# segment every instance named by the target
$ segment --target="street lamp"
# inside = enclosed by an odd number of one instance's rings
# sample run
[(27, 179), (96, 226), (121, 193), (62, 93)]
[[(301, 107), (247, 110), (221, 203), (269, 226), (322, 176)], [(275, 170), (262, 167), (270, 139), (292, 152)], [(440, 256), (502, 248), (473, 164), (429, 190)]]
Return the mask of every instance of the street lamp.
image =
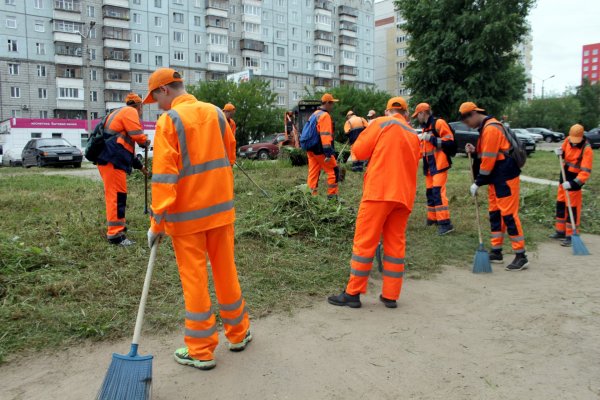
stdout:
[[(90, 70), (90, 62), (91, 57), (89, 51), (89, 45), (88, 41), (91, 31), (97, 22), (93, 21), (89, 21), (89, 27), (86, 33), (78, 32), (83, 40), (84, 53), (86, 57), (86, 67), (83, 73), (84, 93), (84, 102), (86, 110), (87, 122), (87, 131), (90, 135), (92, 130), (91, 123), (91, 93)], [(86, 94), (85, 87), (87, 87), (87, 96)], [(87, 85), (85, 84), (87, 79)]]
[(555, 77), (555, 75), (553, 75), (547, 78), (543, 79), (542, 80), (542, 85), (541, 94), (541, 98), (544, 99), (544, 90), (545, 86), (544, 88), (545, 81), (546, 81)]

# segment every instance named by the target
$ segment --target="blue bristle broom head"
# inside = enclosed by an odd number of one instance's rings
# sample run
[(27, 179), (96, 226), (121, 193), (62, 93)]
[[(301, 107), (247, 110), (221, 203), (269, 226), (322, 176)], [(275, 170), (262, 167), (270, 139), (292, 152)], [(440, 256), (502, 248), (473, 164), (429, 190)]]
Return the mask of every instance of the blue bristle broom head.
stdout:
[(151, 392), (152, 372), (152, 355), (141, 356), (137, 355), (137, 346), (129, 355), (113, 354), (112, 360), (106, 375), (104, 381), (96, 398), (98, 400), (146, 400), (150, 399)]
[(571, 236), (572, 250), (574, 255), (590, 255), (590, 253), (579, 235), (580, 234), (574, 234)]
[(484, 247), (480, 245), (477, 250), (475, 254), (473, 268), (473, 273), (491, 273), (492, 269), (489, 257), (489, 253), (484, 249)]

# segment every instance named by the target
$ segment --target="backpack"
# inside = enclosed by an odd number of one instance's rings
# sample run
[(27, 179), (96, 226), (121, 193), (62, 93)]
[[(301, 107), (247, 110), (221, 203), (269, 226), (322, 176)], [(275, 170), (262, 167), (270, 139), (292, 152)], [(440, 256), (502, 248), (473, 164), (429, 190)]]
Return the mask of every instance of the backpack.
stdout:
[(519, 169), (523, 168), (526, 162), (527, 158), (527, 154), (522, 144), (518, 139), (515, 134), (515, 133), (508, 129), (501, 123), (491, 123), (488, 125), (495, 125), (500, 126), (505, 137), (510, 143), (510, 148), (507, 153), (504, 154), (513, 159)]
[(106, 139), (104, 130), (108, 115), (107, 115), (97, 124), (93, 131), (88, 139), (85, 149), (84, 154), (87, 159), (93, 163), (96, 163), (105, 146)]
[[(450, 146), (442, 146), (442, 150), (446, 155), (449, 159), (455, 156), (456, 156), (458, 148), (455, 138), (455, 134), (456, 134), (455, 130), (451, 125), (447, 123), (447, 124), (450, 129), (452, 133), (453, 137), (452, 145)], [(432, 128), (431, 133), (432, 131), (433, 135), (439, 138), (440, 136), (435, 126), (438, 120), (434, 118), (432, 124)]]
[(300, 145), (303, 150), (308, 151), (312, 149), (320, 143), (320, 135), (317, 129), (318, 119), (322, 115), (324, 111), (322, 111), (312, 115), (309, 119), (305, 124), (302, 130), (300, 138)]

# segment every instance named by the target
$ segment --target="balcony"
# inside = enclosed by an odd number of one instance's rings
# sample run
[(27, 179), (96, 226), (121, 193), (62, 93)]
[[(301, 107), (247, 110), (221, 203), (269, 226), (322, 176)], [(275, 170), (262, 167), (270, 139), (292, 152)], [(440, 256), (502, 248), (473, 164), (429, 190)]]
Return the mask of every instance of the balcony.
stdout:
[[(56, 78), (79, 79), (83, 78), (82, 72), (82, 68), (77, 66), (61, 65), (56, 65)], [(62, 85), (68, 87), (74, 87), (71, 85)]]
[(128, 8), (124, 8), (112, 6), (108, 6), (106, 5), (104, 6), (103, 7), (103, 18), (109, 18), (127, 21), (129, 21), (130, 17)]
[(104, 39), (103, 43), (105, 48), (106, 47), (113, 48), (126, 49), (130, 49), (130, 42), (125, 40), (111, 39)]
[(315, 78), (314, 80), (314, 84), (316, 88), (329, 88), (333, 86), (333, 81), (332, 79), (322, 78)]
[(129, 0), (103, 0), (102, 2), (103, 6), (112, 6), (124, 8), (129, 8)]
[(242, 39), (254, 41), (260, 41), (262, 38), (262, 36), (260, 32), (253, 32), (245, 31), (243, 32), (242, 33)]
[(70, 32), (54, 31), (53, 34), (53, 38), (54, 42), (62, 42), (80, 44), (82, 43), (82, 38), (80, 34), (76, 32)]
[(55, 45), (55, 64), (83, 66), (82, 53), (82, 49), (80, 45), (62, 42), (56, 42)]
[(357, 38), (357, 31), (358, 29), (356, 24), (355, 23), (347, 22), (340, 22), (339, 26), (340, 32), (340, 36), (345, 36), (353, 38)]
[(229, 6), (229, 0), (208, 0), (207, 3), (206, 12), (207, 16), (212, 16), (222, 18), (227, 18), (228, 14)]
[(108, 112), (123, 107), (123, 102), (112, 102), (106, 101), (105, 103), (105, 107), (107, 111)]
[(103, 26), (103, 40), (109, 39), (123, 41), (131, 41), (131, 30), (127, 28), (113, 27)]
[(82, 5), (81, 0), (54, 0), (54, 10), (56, 10), (74, 13), (81, 13), (82, 9)]
[(105, 89), (110, 90), (116, 90), (127, 91), (127, 92), (131, 91), (131, 82), (126, 82), (112, 81), (106, 80), (105, 83)]
[(331, 32), (327, 32), (322, 30), (315, 30), (314, 35), (314, 39), (317, 40), (322, 40), (330, 42), (334, 41), (333, 40), (333, 35)]
[(357, 76), (358, 74), (358, 69), (357, 67), (342, 65), (339, 67), (339, 71), (340, 75), (344, 75)]
[(125, 49), (105, 48), (103, 52), (103, 56), (104, 60), (108, 60), (125, 61), (129, 62), (131, 58), (130, 57), (130, 51)]
[(315, 69), (314, 72), (314, 76), (317, 78), (323, 78), (326, 80), (331, 80), (333, 77), (333, 71), (328, 71), (317, 69)]
[(208, 33), (211, 33), (210, 30), (211, 29), (215, 30), (218, 33), (223, 34), (223, 30), (227, 31), (229, 27), (229, 20), (223, 17), (210, 15), (207, 15), (205, 19), (205, 23)]
[(340, 35), (339, 38), (339, 43), (340, 45), (344, 45), (356, 47), (358, 45), (358, 41), (357, 38), (347, 36), (343, 35)]
[(121, 106), (122, 106), (128, 93), (130, 93), (126, 90), (104, 90), (104, 98), (105, 102), (110, 102), (121, 103), (120, 107)]
[[(316, 45), (314, 46), (313, 47), (313, 53), (317, 56), (322, 56), (333, 57), (333, 48), (328, 46)], [(330, 59), (327, 60), (330, 61)]]
[(355, 8), (343, 5), (342, 5), (338, 7), (338, 13), (340, 16), (345, 15), (356, 18), (358, 17), (358, 10)]
[(104, 64), (105, 68), (110, 69), (127, 70), (127, 71), (131, 69), (130, 62), (128, 61), (113, 60), (107, 59)]
[(79, 89), (78, 98), (69, 99), (71, 100), (79, 101), (83, 100), (83, 78), (76, 79), (78, 78), (65, 78), (57, 76), (56, 79), (56, 88), (72, 88)]
[(242, 39), (240, 42), (240, 48), (243, 52), (243, 50), (247, 50), (259, 52), (263, 52), (264, 50), (264, 43), (265, 42), (248, 39)]
[(229, 65), (220, 63), (212, 62), (209, 60), (207, 63), (207, 70), (213, 72), (229, 72)]
[[(61, 108), (54, 109), (54, 114), (55, 118), (62, 119), (85, 119), (87, 116), (86, 111), (81, 109), (83, 105), (82, 102), (75, 101), (73, 104), (77, 107), (65, 109)], [(71, 102), (68, 100), (60, 100), (61, 104), (66, 104), (63, 102)], [(57, 101), (58, 106), (59, 101)]]
[[(131, 81), (131, 74), (129, 71), (117, 70), (107, 70), (109, 69), (105, 70), (105, 81), (120, 82), (125, 82), (130, 83)], [(124, 90), (126, 89), (121, 89)]]
[(315, 0), (315, 9), (320, 9), (328, 11), (332, 11), (333, 9), (333, 5), (331, 1), (325, 0)]

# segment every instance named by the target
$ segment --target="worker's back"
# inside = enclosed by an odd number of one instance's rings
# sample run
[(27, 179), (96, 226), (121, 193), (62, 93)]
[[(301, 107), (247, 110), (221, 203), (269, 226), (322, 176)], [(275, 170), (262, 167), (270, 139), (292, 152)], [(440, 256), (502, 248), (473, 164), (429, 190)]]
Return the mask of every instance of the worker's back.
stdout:
[(420, 144), (417, 136), (401, 115), (397, 114), (395, 116), (379, 118), (366, 129), (359, 137), (354, 146), (354, 151), (359, 160), (369, 160), (367, 171), (364, 179), (363, 200), (390, 201), (403, 203), (407, 208), (412, 209), (416, 193), (418, 164), (420, 157)]

